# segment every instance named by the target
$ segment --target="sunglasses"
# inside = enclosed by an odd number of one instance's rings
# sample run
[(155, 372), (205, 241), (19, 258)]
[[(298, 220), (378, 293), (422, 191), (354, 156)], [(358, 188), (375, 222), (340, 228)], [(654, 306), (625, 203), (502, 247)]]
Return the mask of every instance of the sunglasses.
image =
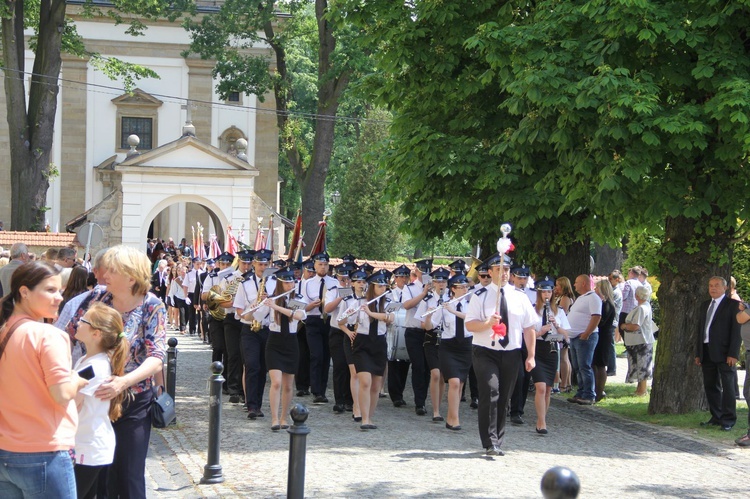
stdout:
[(92, 323), (84, 318), (79, 319), (79, 321), (90, 326), (91, 327), (93, 327)]
[(485, 279), (486, 278), (490, 278), (490, 275), (488, 274), (479, 274), (479, 278)]

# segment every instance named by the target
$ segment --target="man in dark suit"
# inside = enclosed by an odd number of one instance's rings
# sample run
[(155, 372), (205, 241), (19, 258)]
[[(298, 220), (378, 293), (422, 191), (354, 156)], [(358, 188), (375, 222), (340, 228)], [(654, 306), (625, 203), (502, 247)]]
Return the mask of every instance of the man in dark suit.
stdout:
[(151, 283), (151, 291), (164, 302), (166, 301), (168, 271), (166, 261), (160, 260), (156, 271), (152, 274)]
[(719, 426), (725, 431), (730, 431), (736, 422), (735, 370), (738, 359), (741, 339), (740, 326), (736, 319), (739, 303), (726, 296), (727, 284), (725, 278), (714, 276), (709, 281), (709, 293), (711, 300), (702, 303), (696, 341), (695, 364), (702, 367), (705, 392), (711, 414), (710, 420), (700, 424), (704, 426), (713, 425)]

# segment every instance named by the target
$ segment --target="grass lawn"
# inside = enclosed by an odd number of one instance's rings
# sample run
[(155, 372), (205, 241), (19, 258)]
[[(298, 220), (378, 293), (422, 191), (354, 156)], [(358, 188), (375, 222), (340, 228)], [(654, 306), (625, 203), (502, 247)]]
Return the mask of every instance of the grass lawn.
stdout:
[(737, 423), (731, 432), (725, 432), (715, 426), (701, 427), (700, 422), (706, 421), (711, 417), (708, 411), (695, 412), (679, 415), (648, 415), (648, 406), (650, 394), (643, 397), (636, 397), (632, 395), (635, 390), (635, 384), (613, 383), (607, 383), (605, 390), (608, 397), (597, 403), (596, 406), (633, 420), (646, 423), (677, 428), (696, 432), (699, 436), (716, 440), (727, 441), (732, 441), (747, 432), (748, 411), (747, 404), (744, 400), (737, 400)]

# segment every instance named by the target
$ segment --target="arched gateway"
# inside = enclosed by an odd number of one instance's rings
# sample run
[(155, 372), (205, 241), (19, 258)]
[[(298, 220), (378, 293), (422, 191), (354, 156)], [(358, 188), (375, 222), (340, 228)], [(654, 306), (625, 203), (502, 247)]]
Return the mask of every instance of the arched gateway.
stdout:
[[(141, 154), (133, 146), (123, 162), (118, 163), (116, 155), (95, 168), (100, 180), (110, 193), (98, 204), (68, 223), (67, 228), (71, 230), (89, 221), (98, 223), (105, 232), (101, 247), (120, 243), (143, 249), (156, 219), (177, 206), (196, 205), (206, 210), (205, 218), (222, 241), (226, 227), (231, 226), (237, 231), (243, 226), (248, 233), (256, 228), (258, 216), (267, 219), (274, 210), (255, 193), (255, 180), (260, 171), (248, 162), (244, 153), (245, 141), (238, 141), (239, 153), (236, 157), (186, 134), (179, 139)], [(191, 238), (190, 215), (186, 216), (183, 208), (179, 224), (172, 223), (171, 227), (178, 227), (171, 236)], [(279, 241), (283, 241), (283, 226), (278, 216), (275, 231)], [(209, 234), (204, 232), (205, 241), (209, 240)]]

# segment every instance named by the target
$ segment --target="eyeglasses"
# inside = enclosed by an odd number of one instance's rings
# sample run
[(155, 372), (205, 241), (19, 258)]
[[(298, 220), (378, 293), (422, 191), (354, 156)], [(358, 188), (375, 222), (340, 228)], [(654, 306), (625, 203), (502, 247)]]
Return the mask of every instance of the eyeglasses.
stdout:
[(90, 326), (91, 327), (93, 327), (92, 323), (84, 318), (82, 318), (78, 321), (84, 323)]

